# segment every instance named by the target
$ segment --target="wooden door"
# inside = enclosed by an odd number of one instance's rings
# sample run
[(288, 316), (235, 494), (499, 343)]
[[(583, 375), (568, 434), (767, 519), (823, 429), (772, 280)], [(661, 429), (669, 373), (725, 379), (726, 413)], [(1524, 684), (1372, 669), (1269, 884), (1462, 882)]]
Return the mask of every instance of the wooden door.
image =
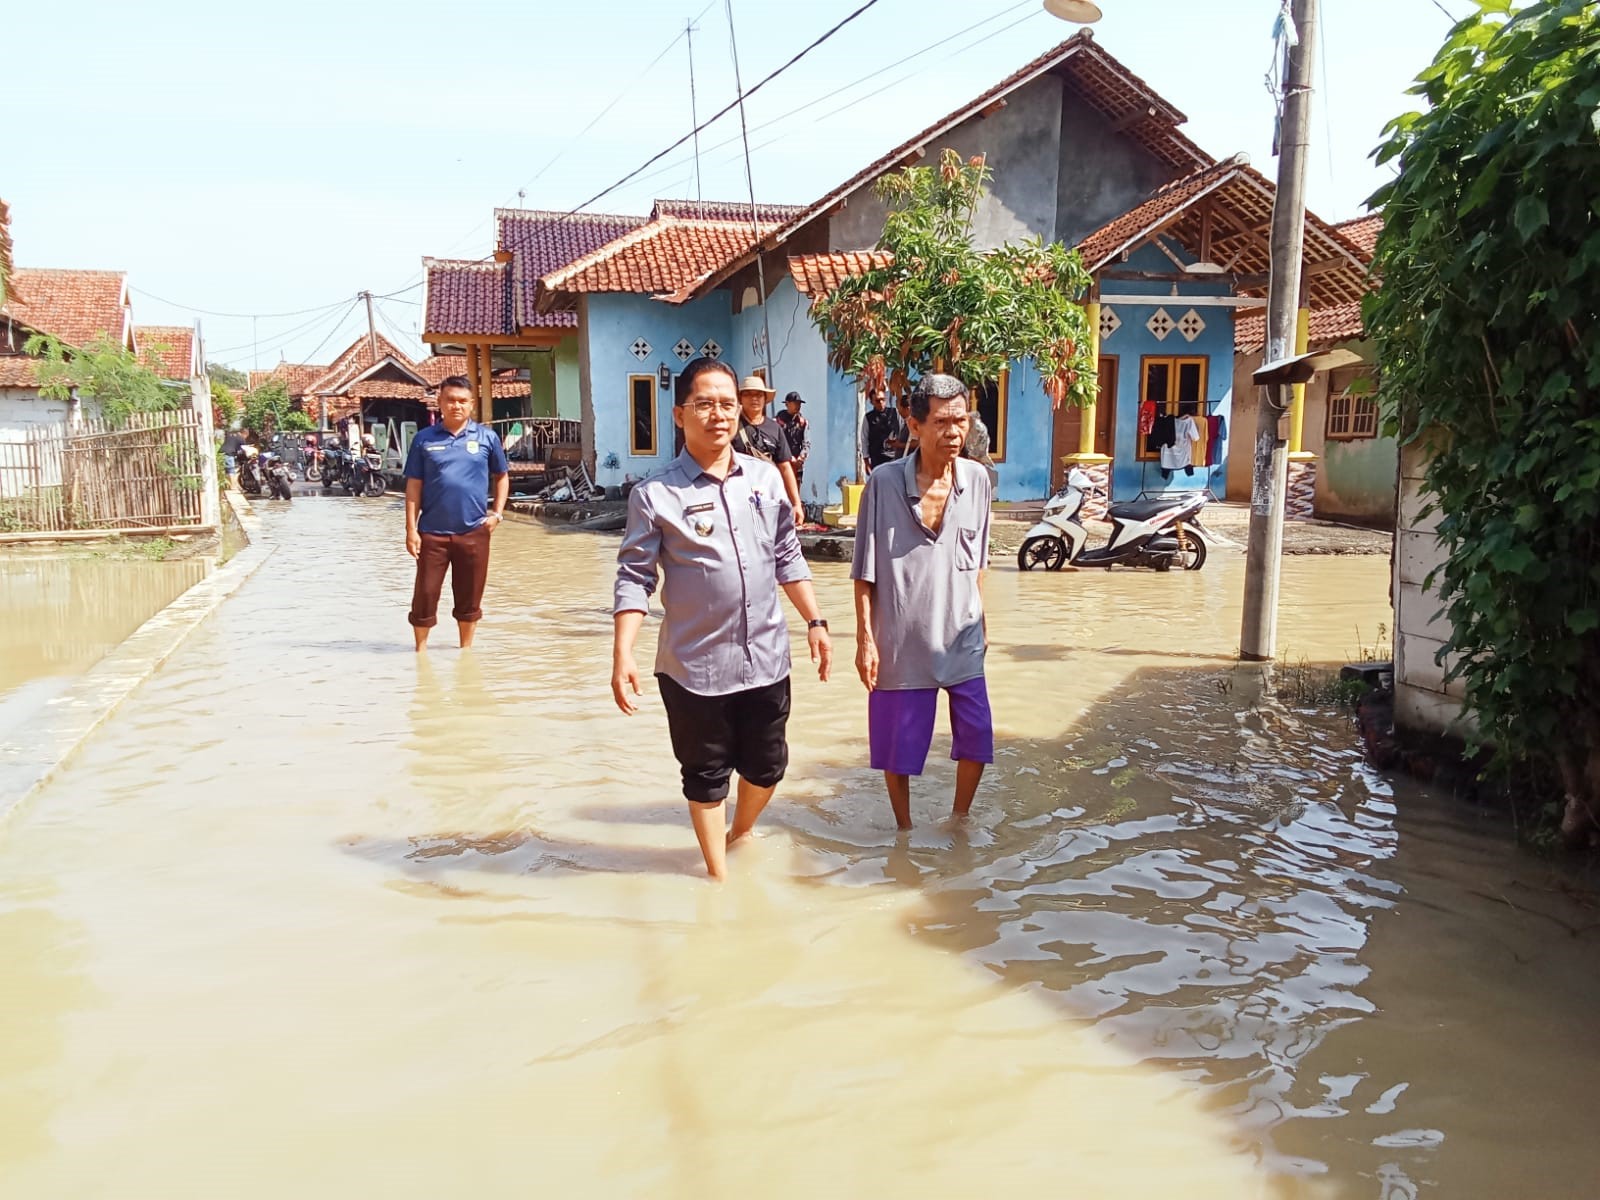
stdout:
[[(1108, 457), (1112, 456), (1115, 443), (1117, 380), (1118, 360), (1116, 356), (1102, 356), (1098, 361), (1098, 387), (1094, 451)], [(1055, 411), (1051, 473), (1051, 490), (1059, 488), (1064, 481), (1067, 466), (1062, 461), (1063, 456), (1079, 452), (1083, 410), (1064, 404)]]

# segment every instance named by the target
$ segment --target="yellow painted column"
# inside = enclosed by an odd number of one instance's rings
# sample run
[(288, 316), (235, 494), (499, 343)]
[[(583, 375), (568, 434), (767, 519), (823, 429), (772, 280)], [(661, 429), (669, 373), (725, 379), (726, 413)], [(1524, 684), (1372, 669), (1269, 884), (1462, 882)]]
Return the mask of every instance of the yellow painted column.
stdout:
[(492, 420), (493, 411), (492, 382), (492, 347), (486, 343), (479, 346), (479, 360), (478, 367), (479, 389), (478, 420), (483, 423)]
[[(1095, 452), (1097, 404), (1093, 401), (1081, 411), (1079, 456), (1093, 456)], [(1089, 344), (1091, 363), (1098, 368), (1099, 344), (1100, 302), (1091, 301), (1084, 306), (1089, 330)]]
[[(1302, 452), (1305, 402), (1305, 383), (1292, 385), (1288, 447), (1289, 454), (1298, 454)], [(1298, 310), (1297, 317), (1294, 354), (1305, 354), (1309, 348), (1309, 329), (1310, 313), (1308, 308), (1302, 307)]]

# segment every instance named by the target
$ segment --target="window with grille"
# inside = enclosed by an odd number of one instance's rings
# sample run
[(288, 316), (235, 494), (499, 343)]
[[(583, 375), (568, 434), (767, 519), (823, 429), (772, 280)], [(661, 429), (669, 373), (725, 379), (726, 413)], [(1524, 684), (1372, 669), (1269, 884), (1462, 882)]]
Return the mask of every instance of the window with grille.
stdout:
[[(1208, 359), (1203, 356), (1191, 357), (1145, 357), (1141, 359), (1141, 389), (1139, 394), (1142, 429), (1149, 417), (1156, 415), (1177, 416), (1184, 413), (1196, 417), (1205, 433), (1204, 418), (1210, 413), (1206, 398)], [(1147, 436), (1142, 432), (1137, 439), (1137, 461), (1160, 461), (1159, 447), (1151, 448)]]
[(1360, 367), (1333, 372), (1330, 379), (1326, 413), (1325, 437), (1329, 440), (1354, 440), (1376, 438), (1378, 431), (1378, 411), (1374, 379)]

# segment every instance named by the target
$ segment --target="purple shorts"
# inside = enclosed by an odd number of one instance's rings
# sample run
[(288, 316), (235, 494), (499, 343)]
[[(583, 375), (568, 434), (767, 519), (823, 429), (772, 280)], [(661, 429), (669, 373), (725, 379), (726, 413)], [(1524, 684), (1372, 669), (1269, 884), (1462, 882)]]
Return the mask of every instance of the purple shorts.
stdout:
[(939, 690), (948, 692), (952, 737), (951, 760), (990, 763), (994, 762), (994, 739), (991, 712), (984, 678), (980, 676), (945, 689), (875, 690), (869, 693), (869, 743), (872, 768), (894, 774), (921, 775), (932, 741)]

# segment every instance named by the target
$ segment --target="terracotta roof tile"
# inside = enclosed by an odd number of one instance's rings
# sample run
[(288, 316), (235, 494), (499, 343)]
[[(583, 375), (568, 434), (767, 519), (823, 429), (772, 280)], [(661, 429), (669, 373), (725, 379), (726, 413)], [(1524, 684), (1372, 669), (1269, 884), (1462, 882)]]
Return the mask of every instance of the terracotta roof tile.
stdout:
[[(752, 231), (746, 223), (687, 220), (663, 216), (541, 280), (539, 301), (542, 308), (571, 307), (579, 294), (609, 292), (647, 295), (681, 303), (705, 277), (751, 247)], [(774, 228), (767, 224), (762, 233)]]
[[(463, 355), (433, 355), (417, 364), (419, 373), (429, 380), (431, 387), (435, 389), (446, 378), (452, 375), (469, 376), (467, 358)], [(518, 379), (513, 369), (496, 370), (493, 386), (494, 395), (499, 398), (513, 398), (531, 395), (531, 387), (528, 381)]]
[[(654, 203), (651, 219), (656, 220), (665, 217), (675, 217), (689, 220), (750, 223), (750, 204), (734, 201), (702, 201), (658, 199)], [(757, 219), (762, 224), (778, 224), (805, 212), (805, 206), (762, 204), (756, 207)]]
[[(1310, 316), (1309, 343), (1313, 348), (1359, 339), (1364, 335), (1360, 301), (1351, 301), (1324, 308), (1312, 309)], [(1238, 318), (1235, 327), (1235, 352), (1247, 354), (1262, 350), (1265, 343), (1265, 313), (1254, 311)]]
[(0, 387), (32, 388), (37, 386), (38, 381), (36, 365), (38, 360), (20, 355), (0, 355)]
[(153, 351), (156, 358), (163, 379), (188, 381), (194, 377), (194, 343), (195, 331), (192, 327), (176, 326), (134, 326), (135, 349), (141, 357)]
[(396, 347), (383, 334), (376, 334), (374, 340), (378, 357), (374, 359), (368, 336), (360, 336), (336, 358), (323, 374), (304, 386), (306, 394), (335, 394), (341, 392), (345, 385), (386, 357), (394, 359), (414, 372), (416, 366), (409, 357)]
[(1383, 228), (1383, 216), (1377, 213), (1339, 223), (1334, 227), (1352, 241), (1362, 252), (1369, 262), (1374, 252), (1376, 241)]
[(842, 251), (790, 257), (788, 261), (795, 288), (802, 294), (813, 298), (831, 294), (845, 279), (893, 264), (893, 255), (885, 251), (865, 250), (861, 251)]
[(0, 308), (0, 314), (38, 331), (52, 335), (68, 346), (83, 347), (102, 334), (125, 345), (131, 333), (125, 273), (116, 271), (40, 269), (17, 268), (12, 279), (17, 294)]
[(423, 258), (426, 278), (425, 297), (425, 328), (431, 334), (461, 335), (512, 334), (516, 332), (511, 303), (511, 265), (491, 261), (451, 260)]
[(1242, 154), (1227, 160), (1213, 164), (1166, 184), (1137, 206), (1087, 235), (1077, 246), (1086, 268), (1092, 272), (1144, 237), (1186, 206), (1214, 190), (1238, 174), (1248, 161)]
[(496, 209), (497, 246), (512, 253), (511, 306), (510, 318), (517, 329), (524, 327), (576, 328), (575, 312), (537, 312), (536, 302), (540, 280), (645, 224), (648, 219), (640, 216), (585, 213), (572, 214), (545, 210)]

